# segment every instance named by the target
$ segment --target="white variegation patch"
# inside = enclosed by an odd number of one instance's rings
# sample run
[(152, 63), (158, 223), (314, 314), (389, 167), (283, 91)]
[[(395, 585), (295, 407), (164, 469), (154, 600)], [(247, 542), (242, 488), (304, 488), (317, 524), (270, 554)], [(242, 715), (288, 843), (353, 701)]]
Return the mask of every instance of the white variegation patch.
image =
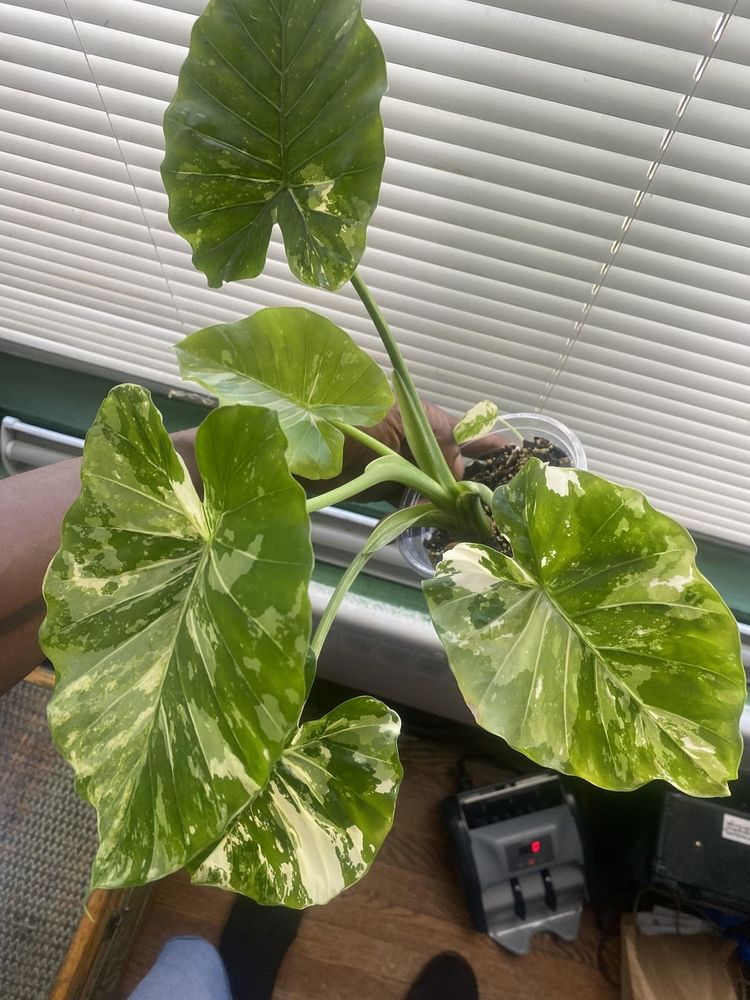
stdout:
[(545, 468), (545, 480), (547, 488), (552, 492), (562, 497), (566, 497), (572, 492), (577, 495), (581, 495), (581, 489), (578, 475), (576, 470), (569, 469), (547, 465)]
[(402, 774), (396, 745), (400, 728), (398, 717), (378, 701), (364, 696), (345, 703), (322, 719), (305, 724), (298, 730), (277, 762), (267, 786), (230, 827), (224, 837), (191, 868), (193, 880), (239, 891), (265, 904), (302, 907), (325, 902), (361, 878), (368, 869), (392, 823), (396, 797)]

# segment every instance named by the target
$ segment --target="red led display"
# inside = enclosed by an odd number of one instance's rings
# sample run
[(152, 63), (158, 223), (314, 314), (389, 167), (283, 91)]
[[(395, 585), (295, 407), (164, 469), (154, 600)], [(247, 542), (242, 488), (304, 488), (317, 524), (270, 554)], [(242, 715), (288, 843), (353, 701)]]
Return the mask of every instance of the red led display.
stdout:
[(541, 849), (541, 842), (538, 840), (533, 840), (530, 845), (530, 849), (532, 854), (536, 854), (540, 853)]

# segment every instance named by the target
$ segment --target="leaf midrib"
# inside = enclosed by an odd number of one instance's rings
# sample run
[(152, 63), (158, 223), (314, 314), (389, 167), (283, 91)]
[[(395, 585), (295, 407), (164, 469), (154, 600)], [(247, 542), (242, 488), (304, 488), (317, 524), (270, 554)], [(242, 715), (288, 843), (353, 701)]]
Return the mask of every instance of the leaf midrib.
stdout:
[[(165, 658), (165, 665), (159, 687), (154, 700), (154, 707), (148, 730), (143, 739), (143, 748), (133, 769), (137, 773), (133, 781), (125, 804), (119, 813), (120, 821), (128, 812), (135, 792), (139, 785), (143, 771), (143, 764), (151, 749), (151, 743), (156, 720), (162, 701), (162, 692), (173, 661), (177, 637), (183, 625), (192, 594), (210, 552), (210, 544), (204, 544), (203, 551), (196, 566), (195, 574), (186, 592), (174, 631), (173, 636), (168, 646), (169, 654)], [(153, 836), (151, 846), (151, 860), (149, 864), (149, 870), (153, 863), (155, 840)]]
[[(711, 776), (698, 763), (688, 756), (686, 752), (660, 722), (658, 714), (653, 710), (611, 669), (599, 648), (592, 643), (573, 619), (569, 617), (541, 580), (540, 566), (531, 532), (527, 528), (526, 532), (530, 550), (537, 572), (535, 576), (540, 591), (556, 611), (564, 625), (574, 632), (584, 647), (590, 650), (593, 655), (595, 668), (601, 671), (611, 680), (612, 684), (623, 692), (655, 726), (676, 748), (681, 757), (686, 758), (698, 767), (710, 780)], [(528, 507), (531, 490), (525, 490), (523, 515), (526, 526), (533, 524)], [(595, 676), (596, 702), (601, 706), (597, 681)], [(646, 557), (638, 557), (617, 567), (641, 561)], [(608, 737), (600, 711), (600, 722), (609, 746)], [(604, 570), (592, 575), (589, 579), (599, 575), (608, 570)], [(562, 593), (574, 588), (569, 586), (558, 593)], [(694, 724), (693, 720), (684, 719), (684, 721)], [(575, 586), (580, 586), (585, 580), (580, 582)], [(679, 549), (667, 551), (683, 551)], [(663, 552), (656, 555), (668, 554)]]
[[(281, 175), (280, 182), (280, 189), (289, 189), (289, 181), (286, 137), (287, 133), (287, 76), (288, 68), (286, 60), (287, 27), (286, 12), (286, 0), (279, 0), (282, 9), (277, 12), (280, 22), (280, 77), (279, 110), (279, 135)], [(275, 5), (269, 0), (274, 10), (276, 10)]]
[[(275, 397), (274, 401), (288, 403), (312, 417), (314, 412), (307, 403), (283, 392), (259, 378), (237, 367), (221, 366), (214, 365), (213, 370), (220, 374), (224, 375), (228, 373), (262, 389)], [(197, 373), (189, 370), (185, 373), (212, 392), (217, 392), (220, 399), (231, 400), (232, 405), (242, 401), (231, 397), (228, 393), (222, 392), (205, 380), (200, 378)], [(203, 371), (210, 370), (205, 368), (205, 363), (201, 362), (200, 366)]]
[[(594, 656), (595, 665), (620, 689), (676, 748), (679, 754), (693, 765), (698, 767), (710, 780), (714, 780), (711, 776), (694, 758), (689, 755), (669, 731), (661, 724), (658, 710), (646, 704), (612, 669), (598, 647), (594, 645), (569, 617), (546, 589), (540, 583), (540, 589), (567, 627), (574, 632), (581, 642)], [(665, 709), (664, 712), (687, 723), (712, 734), (725, 743), (729, 743), (728, 739), (695, 721)], [(597, 688), (597, 702), (600, 701)], [(602, 729), (606, 731), (602, 721)]]
[[(319, 419), (329, 423), (333, 419), (342, 419), (349, 415), (348, 410), (364, 410), (368, 405), (342, 404), (338, 401), (344, 393), (348, 393), (359, 380), (370, 374), (364, 366), (352, 383), (339, 393), (335, 400), (318, 403), (311, 402), (309, 398), (304, 400), (283, 392), (259, 377), (237, 367), (227, 365), (218, 367), (215, 363), (212, 369), (207, 369), (204, 361), (197, 357), (202, 371), (212, 370), (221, 375), (229, 374), (254, 386), (274, 397), (273, 402), (288, 404), (303, 413), (300, 419), (310, 422)], [(243, 401), (228, 392), (218, 389), (204, 378), (200, 378), (196, 370), (188, 370), (184, 373), (232, 405)], [(332, 410), (345, 411), (344, 416), (340, 413), (336, 416), (319, 411)], [(376, 404), (369, 404), (369, 409), (374, 409)], [(289, 422), (282, 425), (289, 428)]]

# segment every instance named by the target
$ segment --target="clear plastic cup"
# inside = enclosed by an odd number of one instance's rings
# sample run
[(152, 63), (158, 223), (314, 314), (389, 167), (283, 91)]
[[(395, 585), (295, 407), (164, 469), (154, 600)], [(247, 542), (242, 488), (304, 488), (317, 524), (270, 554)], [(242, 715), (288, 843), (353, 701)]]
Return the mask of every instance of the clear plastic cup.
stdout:
[[(502, 421), (520, 432), (526, 440), (531, 440), (536, 436), (544, 438), (567, 454), (573, 467), (584, 470), (588, 467), (582, 443), (576, 434), (556, 419), (539, 413), (528, 412), (502, 415)], [(406, 562), (421, 578), (428, 579), (434, 575), (434, 568), (425, 547), (425, 542), (433, 530), (429, 528), (412, 528), (402, 534), (398, 541), (399, 551)], [(424, 499), (417, 491), (407, 490), (401, 502), (402, 508), (415, 505)], [(507, 435), (507, 430), (499, 420), (495, 428), (496, 432)]]

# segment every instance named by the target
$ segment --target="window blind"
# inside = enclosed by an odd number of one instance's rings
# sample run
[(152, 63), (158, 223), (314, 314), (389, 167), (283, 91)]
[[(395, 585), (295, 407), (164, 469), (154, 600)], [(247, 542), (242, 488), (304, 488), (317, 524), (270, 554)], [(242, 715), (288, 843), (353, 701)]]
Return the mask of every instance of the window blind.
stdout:
[[(364, 11), (381, 40), (389, 63), (390, 91), (383, 104), (388, 154), (380, 205), (372, 222), (362, 272), (392, 324), (422, 393), (458, 413), (480, 398), (493, 398), (504, 411), (537, 410), (558, 416), (581, 436), (593, 470), (643, 489), (659, 507), (698, 531), (743, 544), (750, 540), (750, 225), (750, 0), (628, 0), (627, 5), (588, 0), (365, 0)], [(360, 305), (349, 289), (335, 295), (300, 285), (291, 277), (277, 236), (262, 278), (210, 291), (190, 263), (189, 248), (169, 228), (159, 172), (162, 150), (161, 123), (201, 0), (0, 0), (0, 348), (55, 357), (71, 364), (163, 386), (180, 384), (171, 345), (191, 331), (272, 305), (307, 304), (343, 326), (385, 366), (387, 361)]]

